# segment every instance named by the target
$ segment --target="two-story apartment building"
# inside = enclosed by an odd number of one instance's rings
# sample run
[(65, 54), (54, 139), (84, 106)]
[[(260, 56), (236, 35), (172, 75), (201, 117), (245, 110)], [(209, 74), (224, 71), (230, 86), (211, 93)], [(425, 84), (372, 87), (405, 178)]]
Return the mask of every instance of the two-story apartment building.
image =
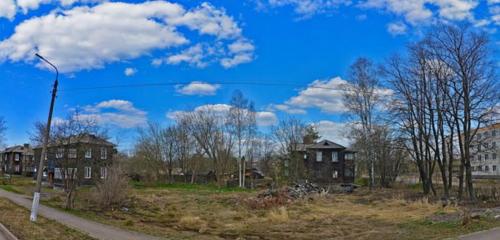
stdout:
[(500, 178), (500, 122), (478, 129), (478, 130), (474, 139), (474, 146), (471, 155), (472, 174), (474, 178)]
[[(97, 180), (106, 178), (109, 166), (112, 164), (113, 157), (116, 153), (115, 145), (105, 139), (89, 134), (74, 136), (49, 144), (45, 161), (44, 177), (50, 184), (60, 185), (64, 179), (72, 179), (77, 180), (78, 184), (85, 185), (94, 184)], [(39, 147), (34, 148), (35, 161), (38, 167), (42, 149), (40, 145)], [(72, 173), (74, 177), (69, 177)]]
[(350, 150), (343, 146), (334, 142), (328, 140), (324, 140), (317, 143), (305, 144), (300, 145), (298, 151), (303, 156), (307, 179), (315, 183), (328, 184), (353, 183), (355, 178), (355, 151)]
[(0, 165), (3, 171), (4, 172), (10, 174), (22, 175), (29, 176), (33, 174), (33, 170), (32, 165), (33, 165), (34, 157), (33, 151), (29, 144), (23, 144), (25, 145), (20, 145), (6, 148), (4, 151), (0, 152)]

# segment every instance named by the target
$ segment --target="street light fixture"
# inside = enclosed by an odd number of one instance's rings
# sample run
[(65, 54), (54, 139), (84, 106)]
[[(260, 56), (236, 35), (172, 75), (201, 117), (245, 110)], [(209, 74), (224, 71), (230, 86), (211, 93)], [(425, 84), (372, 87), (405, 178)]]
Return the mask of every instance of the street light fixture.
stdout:
[(56, 73), (56, 77), (54, 82), (51, 101), (47, 123), (44, 134), (43, 138), (43, 142), (39, 165), (37, 171), (37, 179), (36, 188), (34, 193), (32, 206), (30, 218), (30, 221), (36, 222), (39, 205), (41, 188), (42, 186), (42, 181), (44, 162), (47, 150), (47, 146), (48, 144), (51, 124), (54, 105), (57, 92), (58, 84), (58, 80), (59, 72), (56, 66), (50, 62), (42, 56), (37, 53), (35, 55), (43, 61), (48, 64), (55, 69)]

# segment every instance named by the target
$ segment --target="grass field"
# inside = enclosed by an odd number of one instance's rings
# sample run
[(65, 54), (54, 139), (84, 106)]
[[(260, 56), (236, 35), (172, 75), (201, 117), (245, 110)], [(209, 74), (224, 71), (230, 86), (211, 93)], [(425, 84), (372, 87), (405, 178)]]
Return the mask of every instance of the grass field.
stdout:
[[(333, 194), (325, 196), (317, 196), (307, 199), (269, 208), (256, 208), (248, 204), (248, 200), (256, 196), (258, 192), (204, 185), (176, 184), (157, 184), (150, 187), (134, 182), (130, 191), (130, 199), (124, 208), (102, 210), (93, 205), (91, 199), (91, 191), (86, 190), (78, 193), (76, 208), (69, 212), (86, 218), (127, 229), (170, 238), (179, 239), (330, 239), (436, 239), (451, 238), (467, 233), (499, 226), (500, 222), (486, 218), (474, 219), (463, 226), (461, 218), (447, 218), (442, 216), (459, 215), (463, 208), (456, 206), (443, 207), (437, 203), (432, 203), (423, 198), (414, 189), (382, 189), (371, 192), (365, 189), (359, 189), (353, 194)], [(63, 206), (63, 194), (52, 193), (50, 199), (44, 200), (45, 204), (59, 208)], [(24, 192), (20, 187), (13, 187), (16, 191)], [(445, 219), (438, 221), (430, 219)]]
[(65, 239), (69, 240), (76, 239), (89, 240), (93, 238), (64, 226), (54, 221), (39, 217), (36, 223), (29, 222), (29, 211), (24, 208), (0, 197), (0, 222), (10, 230), (20, 240), (26, 239), (32, 240), (36, 239), (45, 240), (56, 240)]

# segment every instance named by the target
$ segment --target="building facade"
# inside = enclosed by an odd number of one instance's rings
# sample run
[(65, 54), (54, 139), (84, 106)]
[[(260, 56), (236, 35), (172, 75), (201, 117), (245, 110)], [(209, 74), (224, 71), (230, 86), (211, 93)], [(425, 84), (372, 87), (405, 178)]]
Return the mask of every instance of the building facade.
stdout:
[(32, 168), (34, 159), (34, 154), (32, 149), (29, 144), (23, 144), (25, 145), (20, 145), (6, 148), (4, 151), (0, 152), (0, 161), (1, 159), (0, 165), (4, 173), (11, 174), (30, 176), (33, 174), (34, 169)]
[(343, 146), (328, 140), (324, 140), (317, 143), (309, 144), (302, 144), (297, 151), (303, 156), (307, 180), (317, 183), (324, 184), (330, 184), (353, 183), (355, 178), (355, 151), (350, 150)]
[[(86, 135), (72, 136), (67, 139), (50, 144), (47, 149), (47, 154), (45, 158), (43, 178), (48, 181), (50, 185), (59, 185), (63, 183), (63, 180), (76, 180), (79, 185), (90, 185), (101, 179), (105, 179), (109, 168), (112, 164), (113, 158), (117, 151), (114, 144), (95, 135), (85, 134)], [(35, 163), (38, 166), (41, 155), (42, 147), (34, 147)]]
[(500, 178), (500, 123), (497, 123), (480, 129), (479, 128), (476, 134), (474, 140), (473, 150), (471, 154), (471, 160), (472, 174), (474, 178)]

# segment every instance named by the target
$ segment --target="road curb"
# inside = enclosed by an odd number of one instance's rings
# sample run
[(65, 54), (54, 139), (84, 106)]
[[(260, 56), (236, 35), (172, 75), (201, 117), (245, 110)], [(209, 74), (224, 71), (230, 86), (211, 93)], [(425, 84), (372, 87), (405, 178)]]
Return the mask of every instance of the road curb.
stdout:
[(2, 234), (6, 239), (7, 240), (18, 240), (18, 238), (9, 231), (4, 225), (0, 223), (0, 234)]

